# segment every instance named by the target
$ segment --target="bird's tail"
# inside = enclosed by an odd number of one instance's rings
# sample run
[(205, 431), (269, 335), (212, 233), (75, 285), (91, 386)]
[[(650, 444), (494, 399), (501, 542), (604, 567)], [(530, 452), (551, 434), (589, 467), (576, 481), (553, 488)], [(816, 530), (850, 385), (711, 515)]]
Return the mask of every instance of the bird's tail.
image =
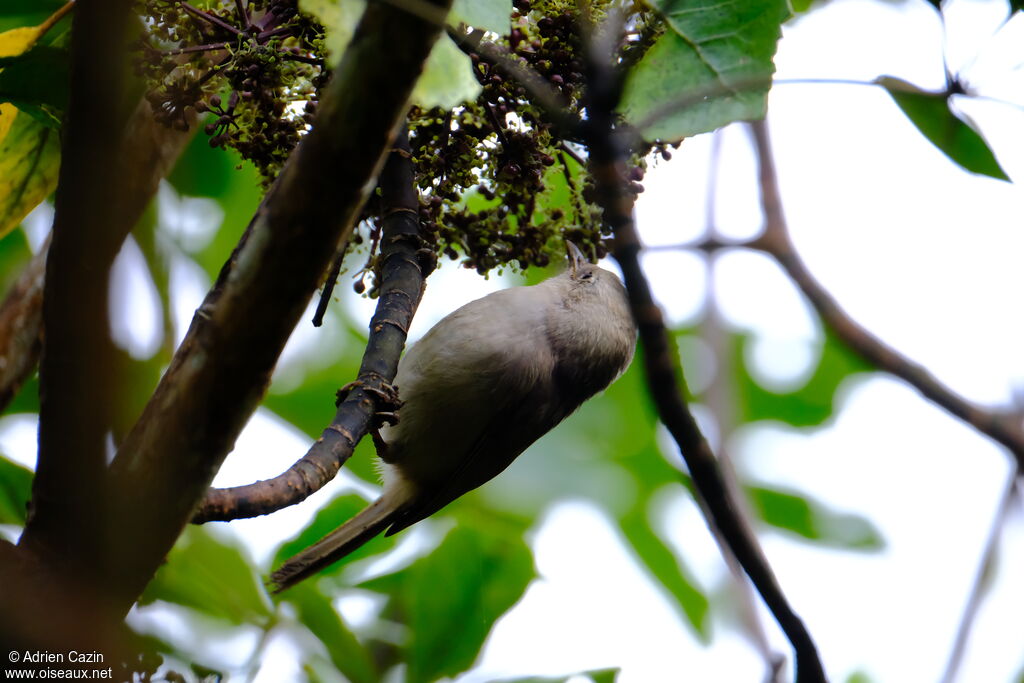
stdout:
[(385, 493), (347, 522), (323, 538), (315, 544), (289, 559), (270, 576), (273, 592), (278, 593), (305, 579), (354, 551), (386, 529), (391, 523), (392, 518), (401, 510), (405, 502), (405, 496), (398, 490), (393, 489), (389, 491), (385, 488)]

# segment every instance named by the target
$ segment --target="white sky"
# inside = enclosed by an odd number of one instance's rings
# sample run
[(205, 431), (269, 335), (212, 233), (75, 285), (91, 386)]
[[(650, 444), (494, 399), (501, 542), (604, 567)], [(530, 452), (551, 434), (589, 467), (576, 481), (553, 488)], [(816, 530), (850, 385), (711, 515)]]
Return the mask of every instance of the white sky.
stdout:
[[(789, 84), (773, 90), (769, 117), (785, 206), (797, 247), (815, 274), (857, 320), (974, 400), (994, 405), (1008, 402), (1024, 383), (1024, 317), (1019, 312), (1024, 283), (1024, 203), (1020, 187), (963, 173), (919, 135), (880, 88)], [(1008, 472), (1008, 460), (999, 448), (920, 399), (909, 387), (884, 375), (871, 375), (844, 385), (838, 415), (821, 429), (799, 430), (776, 424), (749, 425), (729, 446), (741, 471), (752, 478), (806, 491), (838, 508), (867, 516), (882, 530), (888, 545), (882, 553), (856, 554), (825, 550), (768, 533), (761, 539), (786, 594), (811, 628), (831, 677), (839, 682), (859, 670), (882, 682), (938, 681)], [(703, 648), (627, 555), (599, 510), (568, 501), (550, 512), (534, 536), (539, 578), (516, 607), (497, 623), (477, 669), (459, 678), (460, 683), (480, 683), (511, 675), (550, 675), (610, 666), (622, 666), (621, 683), (761, 680), (764, 665), (732, 626), (717, 621), (712, 646)], [(787, 26), (777, 59), (779, 80), (805, 78), (871, 79), (887, 73), (933, 89), (942, 86), (942, 28), (927, 4), (839, 0)], [(769, 259), (748, 251), (723, 254), (712, 273), (717, 300), (730, 325), (759, 334), (751, 361), (761, 374), (781, 383), (799, 381), (816, 358), (819, 326), (792, 285)], [(1024, 516), (1018, 508), (1006, 526), (993, 588), (981, 611), (958, 681), (1009, 682), (1024, 664), (1018, 624), (1024, 600)], [(649, 245), (691, 241), (702, 232), (711, 141), (705, 136), (687, 141), (670, 162), (649, 171), (636, 215)], [(957, 29), (946, 49), (954, 70), (971, 63), (964, 75), (987, 95), (1019, 99), (1024, 73), (1019, 66), (1022, 20), (990, 37), (1004, 14), (1004, 3), (955, 0), (947, 10)], [(752, 236), (760, 225), (754, 166), (744, 129), (724, 131), (715, 224), (736, 239)], [(257, 472), (250, 461), (229, 458), (217, 484), (241, 483), (279, 473), (308, 445), (305, 437), (262, 409), (240, 438), (237, 453), (261, 451)], [(645, 257), (656, 293), (674, 324), (694, 318), (704, 300), (705, 262), (689, 252), (657, 252)], [(706, 590), (721, 586), (726, 570), (694, 504), (680, 494), (666, 492), (667, 528)], [(459, 305), (502, 285), (449, 266), (434, 275), (415, 322), (414, 337)], [(1002, 104), (969, 103), (1011, 176), (1024, 177), (1023, 113)], [(230, 524), (261, 559), (315, 513), (308, 504), (263, 519)], [(180, 338), (209, 282), (183, 257), (172, 262), (176, 331)], [(0, 420), (0, 449), (28, 465), (35, 458), (34, 422), (19, 415)], [(160, 318), (143, 314), (115, 333), (134, 354), (148, 355), (159, 338)], [(259, 681), (288, 680), (297, 670), (288, 641), (274, 641), (265, 655)], [(131, 244), (122, 259), (119, 287), (144, 312), (151, 287), (127, 263), (139, 257)], [(184, 201), (168, 214), (217, 224), (215, 207), (163, 191), (162, 206)], [(288, 359), (323, 341), (327, 325), (314, 335), (303, 325), (282, 359), (279, 380), (290, 372)], [(365, 618), (374, 606), (358, 596), (341, 604), (346, 617)], [(201, 227), (181, 217), (177, 237), (194, 245), (204, 239)], [(236, 635), (216, 651), (245, 651), (256, 636)], [(763, 617), (777, 651), (791, 653), (766, 612)], [(368, 321), (374, 303), (346, 296), (352, 306)], [(329, 487), (362, 486), (343, 476)], [(696, 380), (702, 369), (686, 368)]]

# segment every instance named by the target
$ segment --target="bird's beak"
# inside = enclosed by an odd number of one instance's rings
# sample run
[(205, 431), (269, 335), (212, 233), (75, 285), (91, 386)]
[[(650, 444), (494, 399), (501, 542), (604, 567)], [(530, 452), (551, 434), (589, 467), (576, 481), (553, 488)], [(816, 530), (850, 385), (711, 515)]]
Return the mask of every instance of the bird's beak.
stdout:
[(588, 263), (589, 261), (582, 251), (570, 240), (565, 241), (569, 266), (570, 274), (575, 275), (578, 269)]

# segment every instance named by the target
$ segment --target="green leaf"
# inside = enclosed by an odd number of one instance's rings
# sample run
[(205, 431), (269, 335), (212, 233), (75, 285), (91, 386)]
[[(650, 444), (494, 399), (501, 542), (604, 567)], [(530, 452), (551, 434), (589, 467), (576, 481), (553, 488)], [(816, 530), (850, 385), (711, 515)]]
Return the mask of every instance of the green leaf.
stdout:
[(67, 50), (41, 45), (16, 56), (0, 57), (0, 102), (10, 102), (43, 123), (59, 129), (62, 112), (67, 108), (69, 66)]
[(751, 486), (746, 488), (754, 509), (763, 521), (776, 528), (791, 532), (805, 539), (825, 545), (851, 550), (880, 550), (886, 543), (880, 531), (868, 520), (858, 515), (834, 511), (821, 502), (800, 493), (758, 486)]
[[(275, 555), (274, 565), (278, 566), (289, 558), (312, 545), (351, 518), (368, 505), (368, 501), (355, 494), (337, 496), (318, 512), (311, 523), (296, 536), (283, 544)], [(319, 575), (330, 575), (338, 572), (350, 562), (387, 551), (394, 547), (397, 538), (380, 536), (347, 556), (344, 561), (330, 566), (321, 571)]]
[(762, 388), (745, 368), (743, 347), (751, 340), (745, 335), (736, 335), (733, 339), (733, 359), (730, 365), (736, 373), (736, 397), (737, 419), (742, 422), (752, 422), (760, 420), (777, 420), (796, 426), (818, 426), (833, 414), (835, 393), (841, 382), (855, 373), (875, 370), (830, 331), (826, 329), (820, 360), (813, 374), (804, 386), (792, 392), (781, 394)]
[(595, 683), (615, 683), (620, 670), (619, 668), (602, 669), (586, 671), (566, 676), (545, 677), (537, 676), (533, 676), (510, 679), (502, 679), (495, 683), (565, 683), (578, 676), (585, 676)]
[(772, 60), (781, 31), (781, 24), (790, 14), (785, 0), (754, 0), (724, 3), (717, 0), (653, 0), (653, 4), (665, 18), (669, 28), (648, 51), (628, 76), (621, 106), (628, 122), (638, 127), (645, 138), (673, 141), (712, 130), (734, 121), (763, 118), (774, 65)]
[(448, 19), (448, 23), (456, 27), (460, 21), (469, 26), (503, 35), (508, 33), (510, 29), (510, 17), (512, 10), (512, 0), (454, 0)]
[(257, 623), (271, 617), (271, 604), (264, 588), (251, 563), (236, 542), (219, 539), (215, 533), (203, 527), (189, 526), (182, 535), (140, 600), (143, 605), (159, 599), (181, 605), (235, 624)]
[(31, 489), (33, 477), (33, 472), (19, 464), (0, 456), (0, 524), (9, 524), (24, 525), (26, 520), (28, 502), (31, 496)]
[(412, 101), (423, 108), (440, 107), (449, 109), (465, 102), (475, 100), (481, 91), (481, 87), (472, 72), (473, 66), (469, 56), (460, 50), (448, 35), (442, 35), (434, 45), (425, 65), (424, 71), (416, 83), (412, 95)]
[(333, 607), (329, 597), (317, 591), (313, 582), (304, 582), (287, 591), (282, 600), (293, 604), (296, 608), (298, 620), (318, 639), (325, 645), (333, 665), (352, 683), (377, 683), (380, 678), (370, 654), (343, 622)]
[(627, 541), (642, 564), (655, 579), (666, 589), (683, 616), (693, 627), (704, 643), (708, 642), (710, 637), (709, 608), (709, 601), (688, 571), (683, 563), (652, 529), (649, 521), (643, 511), (643, 507), (638, 506), (638, 509), (620, 520), (620, 527)]
[[(58, 132), (29, 116), (19, 112), (15, 117), (8, 133), (0, 142), (0, 237), (4, 236), (20, 224), (24, 217), (53, 191), (57, 182), (60, 159), (60, 142)], [(0, 116), (9, 114), (15, 110), (1, 104)]]
[(986, 141), (966, 122), (960, 119), (950, 108), (951, 93), (923, 91), (912, 84), (897, 78), (885, 76), (878, 78), (876, 82), (886, 90), (904, 113), (925, 137), (951, 160), (968, 171), (1002, 180), (1009, 180)]
[(385, 615), (408, 626), (411, 641), (403, 645), (402, 659), (407, 665), (407, 682), (424, 683), (446, 676), (453, 676), (471, 667), (495, 621), (518, 601), (535, 574), (532, 555), (522, 536), (491, 519), (480, 517), (477, 524), (463, 523), (450, 532), (436, 550), (402, 570), (364, 583), (362, 587), (390, 595)]

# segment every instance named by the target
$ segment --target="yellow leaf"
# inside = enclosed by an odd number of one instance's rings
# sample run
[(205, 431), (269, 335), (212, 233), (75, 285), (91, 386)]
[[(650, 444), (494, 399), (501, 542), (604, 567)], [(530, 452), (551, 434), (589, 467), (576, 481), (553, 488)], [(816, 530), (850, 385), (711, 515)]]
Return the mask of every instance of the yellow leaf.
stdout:
[(10, 129), (19, 111), (14, 106), (9, 103), (2, 103), (0, 106), (0, 143), (4, 140)]
[(74, 7), (74, 2), (68, 2), (38, 26), (14, 28), (0, 34), (0, 57), (17, 56), (28, 50), (34, 43), (70, 11)]
[(59, 133), (29, 116), (16, 116), (7, 135), (0, 143), (0, 239), (19, 225), (25, 216), (51, 193), (56, 186), (60, 162), (60, 148)]
[(0, 34), (0, 57), (18, 56), (30, 48), (43, 33), (42, 27), (42, 26), (14, 28)]

